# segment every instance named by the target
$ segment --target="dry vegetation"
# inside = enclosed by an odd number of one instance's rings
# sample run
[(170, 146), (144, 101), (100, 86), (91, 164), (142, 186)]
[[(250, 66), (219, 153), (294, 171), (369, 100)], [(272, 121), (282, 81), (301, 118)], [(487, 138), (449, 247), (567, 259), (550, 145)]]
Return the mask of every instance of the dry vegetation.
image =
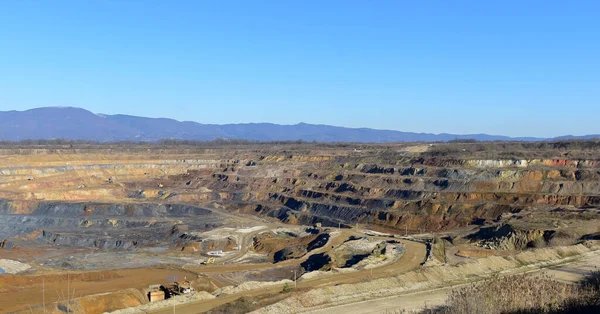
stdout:
[(528, 274), (503, 277), (497, 277), (454, 289), (449, 295), (445, 305), (439, 308), (425, 310), (423, 314), (448, 314), (453, 313), (470, 314), (535, 313), (598, 313), (600, 309), (600, 272), (594, 272), (585, 280), (578, 285), (569, 284), (557, 281), (546, 275), (537, 276)]

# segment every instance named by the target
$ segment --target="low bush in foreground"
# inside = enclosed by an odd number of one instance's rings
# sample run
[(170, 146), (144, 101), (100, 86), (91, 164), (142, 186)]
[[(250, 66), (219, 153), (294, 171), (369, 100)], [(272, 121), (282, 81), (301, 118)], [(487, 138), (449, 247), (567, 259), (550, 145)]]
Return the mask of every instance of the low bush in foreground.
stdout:
[(445, 305), (438, 308), (425, 310), (422, 314), (443, 314), (450, 313), (473, 314), (498, 314), (511, 313), (518, 314), (549, 313), (553, 314), (564, 313), (600, 313), (600, 272), (594, 272), (578, 285), (560, 282), (547, 275), (521, 275), (496, 277), (469, 285), (453, 289), (450, 293)]

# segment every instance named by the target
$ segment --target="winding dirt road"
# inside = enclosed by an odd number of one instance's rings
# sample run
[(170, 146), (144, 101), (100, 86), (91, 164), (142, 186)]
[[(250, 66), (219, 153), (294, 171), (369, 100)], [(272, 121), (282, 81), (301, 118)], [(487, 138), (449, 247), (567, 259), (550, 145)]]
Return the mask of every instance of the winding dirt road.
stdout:
[[(447, 298), (450, 291), (455, 287), (469, 285), (468, 284), (462, 284), (431, 289), (369, 300), (312, 310), (303, 313), (317, 314), (342, 313), (348, 314), (379, 313), (389, 313), (397, 311), (410, 311), (421, 310), (427, 307), (432, 307), (443, 305)], [(581, 280), (592, 271), (597, 271), (600, 267), (600, 251), (595, 251), (575, 261), (533, 271), (530, 273), (549, 274), (557, 280), (569, 283), (575, 283)]]
[[(426, 256), (426, 249), (424, 244), (405, 240), (400, 240), (405, 246), (405, 252), (399, 259), (392, 263), (370, 270), (362, 270), (346, 273), (327, 275), (305, 280), (298, 282), (298, 289), (306, 288), (310, 289), (319, 287), (350, 283), (355, 283), (371, 279), (391, 276), (417, 269), (424, 260)], [(276, 293), (282, 291), (282, 286), (276, 286), (251, 290), (229, 295), (221, 296), (215, 299), (203, 301), (177, 306), (176, 313), (181, 314), (194, 314), (204, 312), (227, 303), (232, 302), (241, 297), (252, 297)], [(207, 271), (222, 272), (226, 269), (238, 271), (248, 269), (255, 269), (255, 267), (274, 267), (270, 264), (256, 264), (254, 265), (236, 265), (212, 266), (206, 269)], [(173, 308), (152, 311), (149, 313), (162, 314), (168, 314), (173, 313)], [(345, 237), (339, 236), (334, 239), (343, 239)]]

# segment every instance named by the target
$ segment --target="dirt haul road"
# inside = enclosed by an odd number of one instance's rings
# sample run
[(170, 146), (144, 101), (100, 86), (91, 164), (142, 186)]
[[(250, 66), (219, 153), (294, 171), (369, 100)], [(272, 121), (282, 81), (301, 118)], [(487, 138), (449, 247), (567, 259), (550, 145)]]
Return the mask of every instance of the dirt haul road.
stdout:
[[(315, 288), (325, 286), (350, 283), (355, 283), (376, 278), (386, 277), (410, 271), (417, 269), (424, 260), (426, 256), (426, 248), (424, 244), (410, 241), (403, 240), (401, 241), (405, 246), (405, 253), (396, 261), (390, 264), (370, 270), (361, 270), (353, 272), (320, 276), (316, 278), (301, 281), (297, 283), (298, 288)], [(256, 289), (234, 294), (222, 296), (215, 299), (182, 305), (176, 308), (177, 314), (194, 314), (204, 312), (219, 306), (232, 302), (241, 297), (252, 297), (280, 292), (282, 288), (281, 284), (276, 286)], [(172, 308), (149, 312), (157, 314), (169, 314), (173, 312)], [(228, 264), (227, 268), (234, 267)], [(244, 265), (240, 265), (242, 270)]]
[[(455, 287), (469, 285), (467, 284), (461, 284), (459, 285), (444, 287), (387, 297), (323, 308), (306, 312), (312, 314), (328, 314), (333, 312), (338, 313), (354, 314), (371, 313), (389, 313), (405, 311), (416, 311), (437, 306), (443, 305), (446, 300), (450, 291)], [(550, 275), (557, 280), (569, 283), (575, 283), (581, 280), (592, 271), (596, 271), (600, 266), (600, 250), (575, 261), (547, 268), (535, 270), (533, 273), (546, 274)]]

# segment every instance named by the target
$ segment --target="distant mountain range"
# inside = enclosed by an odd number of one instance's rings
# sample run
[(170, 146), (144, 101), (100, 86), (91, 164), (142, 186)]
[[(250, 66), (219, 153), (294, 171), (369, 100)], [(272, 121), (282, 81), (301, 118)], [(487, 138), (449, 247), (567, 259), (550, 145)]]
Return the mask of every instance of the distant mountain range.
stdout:
[(514, 138), (503, 136), (483, 134), (445, 134), (418, 133), (362, 128), (350, 128), (302, 123), (294, 125), (281, 125), (269, 123), (252, 123), (215, 125), (186, 121), (182, 122), (165, 118), (151, 118), (123, 115), (111, 115), (95, 114), (84, 109), (71, 107), (46, 107), (22, 111), (0, 111), (0, 140), (17, 141), (28, 139), (60, 139), (87, 140), (104, 142), (115, 141), (155, 141), (163, 139), (199, 140), (230, 139), (243, 139), (261, 141), (276, 141), (297, 140), (327, 142), (410, 142), (414, 141), (425, 142), (446, 141), (458, 139), (474, 139), (480, 141), (535, 141), (561, 139), (583, 139), (600, 138), (600, 135), (570, 136), (549, 139), (545, 138), (522, 137)]

